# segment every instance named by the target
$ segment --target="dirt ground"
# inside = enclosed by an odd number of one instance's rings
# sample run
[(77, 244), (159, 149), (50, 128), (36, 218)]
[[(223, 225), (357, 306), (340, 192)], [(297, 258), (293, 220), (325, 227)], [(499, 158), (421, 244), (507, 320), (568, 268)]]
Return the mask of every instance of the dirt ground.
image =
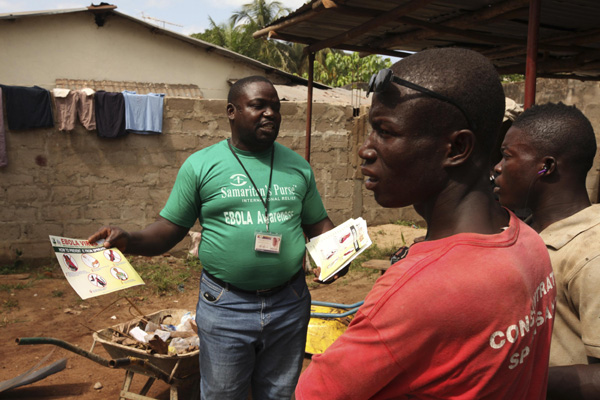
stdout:
[[(57, 265), (54, 269), (46, 268), (43, 279), (35, 278), (33, 273), (27, 280), (0, 280), (0, 382), (17, 376), (32, 367), (53, 350), (53, 354), (44, 365), (63, 358), (67, 359), (67, 368), (38, 382), (0, 393), (0, 399), (63, 399), (76, 398), (84, 400), (117, 399), (125, 377), (125, 370), (108, 368), (75, 353), (50, 345), (17, 345), (15, 339), (26, 337), (54, 337), (90, 351), (93, 341), (92, 334), (94, 330), (100, 330), (134, 318), (139, 314), (123, 296), (127, 296), (139, 310), (146, 314), (169, 308), (186, 309), (194, 312), (198, 296), (197, 277), (192, 278), (181, 288), (168, 295), (160, 296), (149, 290), (130, 290), (105, 295), (82, 301), (68, 283)], [(319, 285), (312, 283), (312, 276), (307, 277), (313, 300), (350, 304), (363, 300), (379, 275), (378, 271), (353, 270), (343, 278), (329, 285)], [(415, 238), (426, 234), (424, 229), (390, 224), (369, 228), (371, 239), (381, 249), (396, 248), (411, 243)], [(169, 399), (169, 385), (157, 379), (147, 395), (159, 399)], [(135, 375), (131, 391), (138, 393), (146, 381), (146, 376)], [(99, 343), (94, 349), (95, 354), (111, 359)], [(175, 264), (182, 260), (170, 256), (168, 262)], [(307, 357), (305, 367), (311, 362)], [(156, 261), (164, 262), (164, 258)]]

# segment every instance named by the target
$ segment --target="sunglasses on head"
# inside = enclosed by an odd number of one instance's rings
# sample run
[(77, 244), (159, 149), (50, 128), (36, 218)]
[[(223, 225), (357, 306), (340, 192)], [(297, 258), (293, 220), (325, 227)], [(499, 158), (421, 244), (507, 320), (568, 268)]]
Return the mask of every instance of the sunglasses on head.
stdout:
[(392, 81), (397, 84), (414, 90), (425, 94), (453, 105), (459, 109), (465, 118), (469, 127), (472, 131), (475, 130), (475, 125), (471, 120), (463, 108), (456, 102), (448, 97), (421, 86), (397, 77), (393, 73), (391, 69), (383, 69), (371, 76), (369, 83), (367, 93), (367, 98), (372, 91), (376, 93), (385, 91), (389, 86)]

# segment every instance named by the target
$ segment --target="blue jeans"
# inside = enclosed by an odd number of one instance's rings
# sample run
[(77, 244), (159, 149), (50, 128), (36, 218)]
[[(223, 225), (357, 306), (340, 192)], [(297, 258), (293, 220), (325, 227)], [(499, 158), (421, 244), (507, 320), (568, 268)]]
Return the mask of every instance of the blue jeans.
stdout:
[(301, 371), (305, 348), (307, 328), (310, 317), (310, 296), (303, 272), (299, 277), (282, 290), (269, 296), (265, 296), (229, 290), (222, 287), (205, 274), (202, 274), (196, 317), (200, 342), (201, 399), (227, 400), (232, 399), (246, 400), (251, 386), (253, 400), (270, 399), (291, 399)]

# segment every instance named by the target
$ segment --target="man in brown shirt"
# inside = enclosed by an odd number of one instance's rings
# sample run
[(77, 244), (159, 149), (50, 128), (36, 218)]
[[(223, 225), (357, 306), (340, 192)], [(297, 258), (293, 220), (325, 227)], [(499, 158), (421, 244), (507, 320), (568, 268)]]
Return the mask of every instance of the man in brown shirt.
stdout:
[(591, 205), (586, 188), (586, 176), (592, 165), (596, 150), (596, 138), (589, 120), (573, 106), (551, 103), (532, 107), (517, 118), (507, 133), (501, 147), (503, 158), (494, 168), (496, 186), (495, 191), (504, 206), (515, 209), (529, 208), (532, 212), (531, 226), (539, 233), (546, 244), (551, 258), (557, 287), (556, 312), (551, 348), (548, 393), (548, 399), (600, 399), (600, 311), (600, 205)]

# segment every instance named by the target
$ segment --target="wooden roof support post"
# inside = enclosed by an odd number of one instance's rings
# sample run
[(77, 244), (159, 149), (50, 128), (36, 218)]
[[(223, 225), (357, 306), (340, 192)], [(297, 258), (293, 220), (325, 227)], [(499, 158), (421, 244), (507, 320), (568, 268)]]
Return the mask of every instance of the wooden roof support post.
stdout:
[(315, 52), (310, 52), (308, 56), (308, 65), (309, 69), (308, 72), (308, 86), (307, 103), (306, 136), (305, 155), (305, 159), (310, 163), (311, 132), (312, 114), (313, 92), (314, 70)]
[(525, 85), (524, 110), (535, 104), (537, 68), (537, 56), (539, 36), (539, 28), (541, 5), (541, 0), (531, 0), (529, 7), (528, 39), (527, 42), (527, 57), (526, 68)]

